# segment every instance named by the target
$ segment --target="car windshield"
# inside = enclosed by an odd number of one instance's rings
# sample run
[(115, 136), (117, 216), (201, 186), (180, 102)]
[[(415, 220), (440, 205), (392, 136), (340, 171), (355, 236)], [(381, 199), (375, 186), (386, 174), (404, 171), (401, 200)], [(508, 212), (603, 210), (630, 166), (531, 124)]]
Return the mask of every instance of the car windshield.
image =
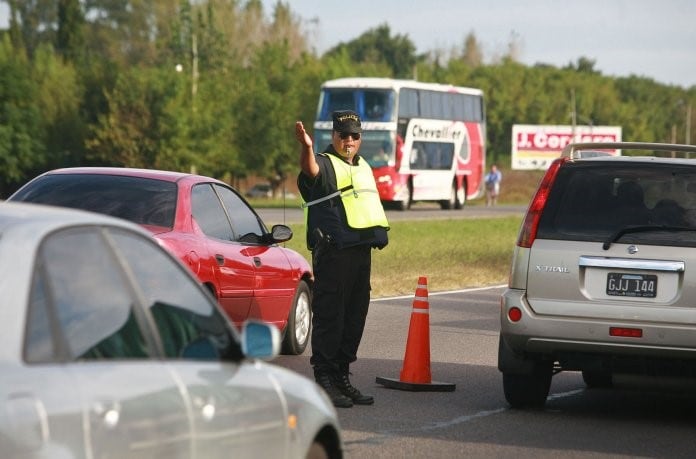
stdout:
[(589, 161), (582, 164), (570, 164), (560, 171), (547, 202), (547, 208), (540, 221), (538, 237), (549, 239), (566, 239), (571, 236), (576, 240), (635, 243), (639, 242), (660, 245), (681, 245), (696, 246), (696, 168), (680, 165), (596, 161)]
[(11, 200), (74, 208), (105, 214), (124, 219), (143, 225), (150, 225), (171, 228), (174, 220), (177, 194), (177, 188), (175, 183), (145, 178), (124, 176), (93, 174), (50, 174), (39, 178), (13, 196)]

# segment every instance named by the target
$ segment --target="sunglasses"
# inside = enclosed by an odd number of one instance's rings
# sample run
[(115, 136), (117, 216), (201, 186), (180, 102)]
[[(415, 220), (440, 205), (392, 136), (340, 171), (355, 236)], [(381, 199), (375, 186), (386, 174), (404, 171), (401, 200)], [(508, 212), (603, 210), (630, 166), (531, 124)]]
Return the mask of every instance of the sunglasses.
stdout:
[(352, 137), (353, 140), (360, 140), (361, 136), (361, 134), (359, 133), (340, 133), (339, 135), (342, 140), (345, 140), (349, 138), (350, 137)]

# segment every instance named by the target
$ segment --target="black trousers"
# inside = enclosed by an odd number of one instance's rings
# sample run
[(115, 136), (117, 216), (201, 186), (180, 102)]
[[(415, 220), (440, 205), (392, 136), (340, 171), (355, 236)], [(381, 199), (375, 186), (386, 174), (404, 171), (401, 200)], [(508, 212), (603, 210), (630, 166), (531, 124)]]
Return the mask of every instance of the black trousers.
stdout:
[(322, 244), (312, 252), (313, 269), (315, 278), (312, 307), (313, 313), (312, 324), (313, 328), (311, 341), (312, 351), (310, 363), (314, 368), (315, 373), (320, 372), (348, 371), (349, 364), (357, 360), (357, 352), (364, 330), (370, 299), (371, 247), (364, 245), (340, 249), (328, 244)]

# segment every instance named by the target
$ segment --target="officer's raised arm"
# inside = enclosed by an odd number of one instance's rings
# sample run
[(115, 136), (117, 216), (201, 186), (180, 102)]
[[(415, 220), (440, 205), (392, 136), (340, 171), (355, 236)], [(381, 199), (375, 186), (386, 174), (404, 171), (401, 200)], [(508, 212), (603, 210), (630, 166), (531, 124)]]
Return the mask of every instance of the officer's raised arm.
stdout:
[(304, 174), (310, 177), (316, 177), (319, 173), (319, 168), (314, 155), (312, 139), (306, 131), (301, 121), (297, 121), (295, 127), (295, 133), (299, 143), (301, 144), (300, 163), (300, 167)]

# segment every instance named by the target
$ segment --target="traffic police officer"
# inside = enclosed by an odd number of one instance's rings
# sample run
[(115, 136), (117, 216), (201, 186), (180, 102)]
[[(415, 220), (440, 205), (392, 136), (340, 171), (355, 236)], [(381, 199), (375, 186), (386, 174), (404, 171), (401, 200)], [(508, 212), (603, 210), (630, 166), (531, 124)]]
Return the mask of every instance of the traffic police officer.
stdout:
[(322, 153), (314, 154), (312, 141), (301, 121), (296, 122), (296, 136), (301, 146), (300, 163), (301, 171), (298, 177), (298, 187), (304, 203), (307, 221), (307, 244), (311, 251), (314, 276), (312, 332), (312, 355), (310, 360), (317, 383), (323, 387), (336, 407), (350, 407), (354, 404), (368, 405), (374, 403), (373, 397), (362, 393), (350, 383), (348, 366), (357, 359), (357, 352), (363, 333), (370, 300), (371, 248), (384, 248), (388, 242), (388, 222), (379, 197), (371, 168), (357, 153), (360, 149), (362, 130), (360, 117), (354, 111), (345, 110), (333, 112), (332, 142)]

